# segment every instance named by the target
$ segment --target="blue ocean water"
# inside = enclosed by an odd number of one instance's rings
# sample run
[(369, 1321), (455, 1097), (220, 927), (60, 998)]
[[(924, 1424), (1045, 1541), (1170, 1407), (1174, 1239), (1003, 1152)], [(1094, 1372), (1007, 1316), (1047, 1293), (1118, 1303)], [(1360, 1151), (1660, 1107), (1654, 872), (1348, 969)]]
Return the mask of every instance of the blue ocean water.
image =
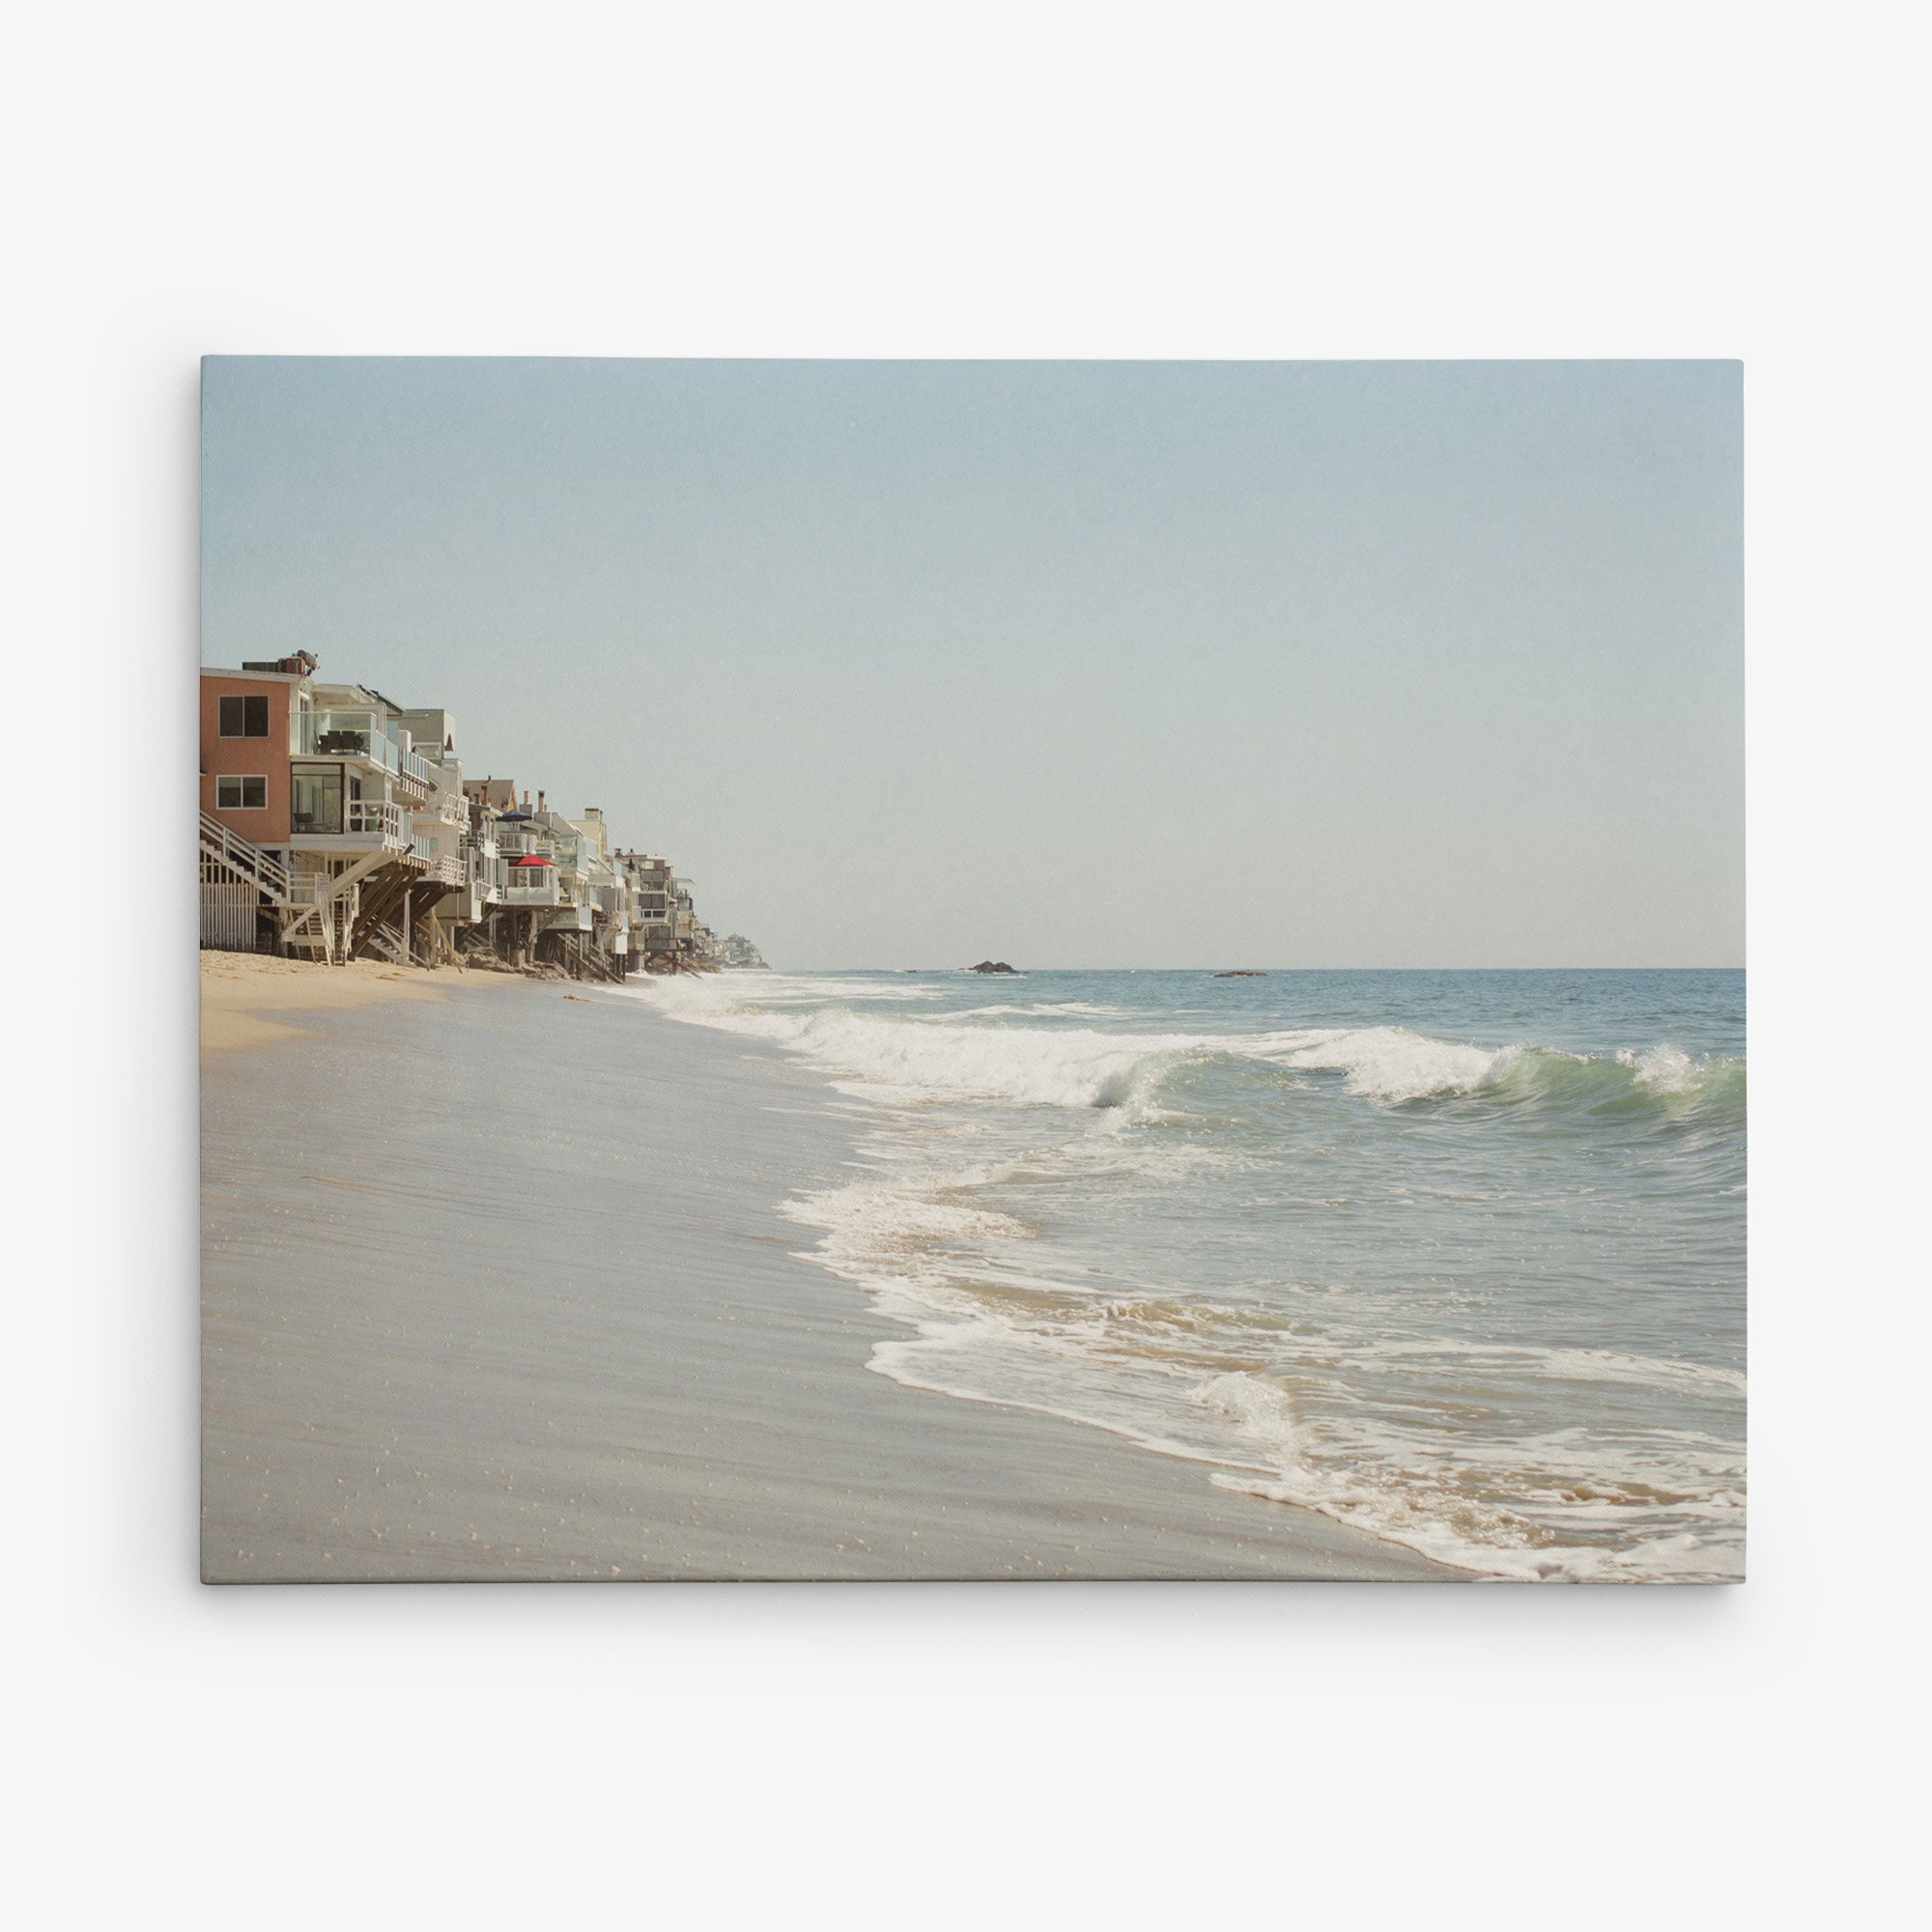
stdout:
[(813, 1259), (869, 1291), (906, 1328), (870, 1365), (908, 1384), (1069, 1416), (1204, 1464), (1204, 1480), (1321, 1510), (1470, 1572), (1522, 1578), (1705, 1580), (1742, 1575), (1745, 1505), (1746, 1065), (1743, 972), (1283, 972), (1235, 979), (1196, 972), (747, 974), (631, 983), (669, 1017), (768, 1040), (812, 1065), (861, 1122), (866, 1166), (851, 1184), (786, 1204), (816, 1236)]

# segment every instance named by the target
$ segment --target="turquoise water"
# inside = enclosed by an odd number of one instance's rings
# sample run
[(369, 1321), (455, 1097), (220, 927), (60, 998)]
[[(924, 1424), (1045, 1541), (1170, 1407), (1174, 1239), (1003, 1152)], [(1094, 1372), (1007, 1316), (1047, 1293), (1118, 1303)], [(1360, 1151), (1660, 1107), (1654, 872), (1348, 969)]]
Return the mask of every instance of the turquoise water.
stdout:
[(786, 1210), (814, 1234), (813, 1259), (872, 1293), (907, 1332), (875, 1351), (872, 1367), (908, 1384), (1070, 1416), (1204, 1464), (1204, 1480), (1321, 1510), (1472, 1572), (1509, 1577), (1701, 1580), (1742, 1575), (1744, 1529), (1746, 1151), (1745, 980), (1742, 972), (1288, 973), (1230, 980), (1200, 973), (1030, 973), (1009, 978), (948, 974), (740, 975), (632, 984), (670, 1017), (767, 1040), (811, 1064), (861, 1124), (865, 1165), (849, 1186), (797, 1197)]

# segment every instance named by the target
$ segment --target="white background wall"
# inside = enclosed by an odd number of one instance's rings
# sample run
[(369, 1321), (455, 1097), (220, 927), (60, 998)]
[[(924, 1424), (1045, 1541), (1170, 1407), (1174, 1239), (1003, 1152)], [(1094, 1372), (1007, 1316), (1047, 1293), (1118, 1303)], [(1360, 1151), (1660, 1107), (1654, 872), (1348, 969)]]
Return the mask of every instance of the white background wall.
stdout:
[[(1543, 1916), (1576, 1924), (1875, 1923), (1920, 1820), (1905, 1783), (1921, 1733), (1922, 1114), (1925, 313), (1920, 290), (1924, 127), (1904, 7), (731, 7), (220, 6), (38, 8), (9, 28), (5, 637), (14, 679), (13, 835), (88, 867), (85, 912), (19, 892), (9, 902), (8, 1584), (14, 1895), (26, 1924), (499, 1924), (678, 1916), (693, 1923), (1462, 1923)], [(205, 1591), (194, 1582), (194, 877), (188, 843), (195, 608), (195, 357), (215, 351), (724, 355), (1744, 355), (1750, 442), (1754, 1413), (1752, 1580), (1730, 1592), (1229, 1588)]]

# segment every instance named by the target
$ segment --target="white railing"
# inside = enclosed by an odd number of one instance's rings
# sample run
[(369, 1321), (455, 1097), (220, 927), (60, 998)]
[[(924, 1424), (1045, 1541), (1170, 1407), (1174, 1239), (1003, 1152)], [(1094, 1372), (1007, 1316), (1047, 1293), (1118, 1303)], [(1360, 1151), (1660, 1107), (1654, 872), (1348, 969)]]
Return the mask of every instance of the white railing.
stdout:
[(517, 881), (513, 875), (512, 882), (502, 889), (502, 903), (513, 906), (554, 906), (560, 903), (558, 883), (553, 873), (541, 883), (528, 885)]
[(386, 843), (402, 844), (404, 838), (403, 814), (400, 807), (393, 802), (383, 800), (350, 800), (344, 806), (344, 830), (348, 835), (380, 838)]

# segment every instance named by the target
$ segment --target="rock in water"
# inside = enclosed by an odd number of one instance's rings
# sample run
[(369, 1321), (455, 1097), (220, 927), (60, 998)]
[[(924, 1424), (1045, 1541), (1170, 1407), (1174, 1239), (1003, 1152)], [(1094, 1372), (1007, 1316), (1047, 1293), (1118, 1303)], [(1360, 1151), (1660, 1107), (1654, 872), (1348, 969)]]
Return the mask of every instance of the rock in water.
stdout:
[(980, 962), (968, 969), (973, 972), (982, 974), (1013, 974), (1016, 970), (1005, 961), (995, 961), (988, 959)]

